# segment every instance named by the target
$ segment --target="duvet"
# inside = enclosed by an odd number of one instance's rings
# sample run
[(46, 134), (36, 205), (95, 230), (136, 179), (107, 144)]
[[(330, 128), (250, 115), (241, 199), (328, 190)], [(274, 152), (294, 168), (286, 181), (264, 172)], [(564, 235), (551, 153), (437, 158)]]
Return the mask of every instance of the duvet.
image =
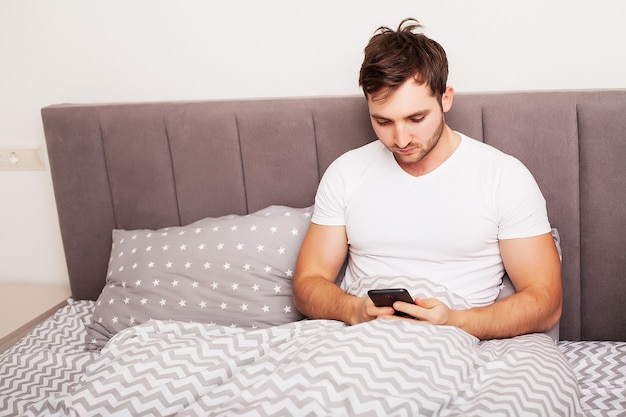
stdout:
[(250, 331), (208, 324), (154, 321), (122, 331), (112, 339), (88, 368), (80, 383), (70, 393), (51, 397), (30, 406), (27, 415), (88, 416), (104, 415), (123, 416), (356, 416), (470, 416), (474, 415), (507, 416), (582, 416), (575, 376), (563, 356), (549, 337), (542, 334), (526, 335), (510, 339), (481, 342), (457, 328), (380, 319), (349, 327), (337, 321), (307, 320), (270, 328)]
[[(55, 366), (66, 376), (52, 380), (66, 380), (61, 385), (39, 384), (43, 373), (29, 371), (18, 363), (4, 362), (5, 370), (17, 369), (31, 380), (28, 384), (8, 383), (7, 399), (1, 394), (0, 403), (24, 416), (444, 416), (578, 416), (582, 414), (576, 375), (554, 341), (546, 334), (530, 334), (509, 339), (482, 341), (455, 327), (431, 325), (423, 322), (378, 319), (353, 326), (330, 320), (304, 320), (252, 330), (206, 323), (153, 320), (118, 332), (99, 353), (85, 351), (84, 342), (75, 341), (79, 367), (65, 355), (63, 363)], [(461, 298), (427, 280), (370, 277), (347, 291), (360, 296), (378, 284), (389, 286), (415, 286), (409, 290), (414, 297), (436, 297), (454, 308), (467, 308), (467, 303)], [(28, 360), (28, 353), (6, 357), (40, 364), (51, 363), (45, 349)], [(62, 331), (80, 327), (78, 317), (89, 314), (85, 311), (72, 320), (78, 324)], [(37, 391), (27, 389), (30, 384), (40, 386)], [(64, 328), (52, 323), (50, 329)]]

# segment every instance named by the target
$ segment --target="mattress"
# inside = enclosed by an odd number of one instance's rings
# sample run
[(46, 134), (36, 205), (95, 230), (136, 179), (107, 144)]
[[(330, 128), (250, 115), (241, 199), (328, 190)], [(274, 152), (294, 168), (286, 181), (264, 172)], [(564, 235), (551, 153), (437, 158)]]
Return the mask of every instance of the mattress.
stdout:
[[(0, 356), (0, 416), (25, 416), (28, 408), (54, 395), (58, 397), (70, 392), (80, 383), (87, 366), (97, 360), (100, 353), (86, 350), (85, 345), (86, 326), (94, 310), (94, 301), (76, 301), (69, 299), (67, 304), (18, 343)], [(575, 373), (579, 384), (581, 403), (586, 416), (626, 416), (626, 342), (598, 342), (594, 341), (578, 342), (560, 341), (557, 346), (567, 359)]]

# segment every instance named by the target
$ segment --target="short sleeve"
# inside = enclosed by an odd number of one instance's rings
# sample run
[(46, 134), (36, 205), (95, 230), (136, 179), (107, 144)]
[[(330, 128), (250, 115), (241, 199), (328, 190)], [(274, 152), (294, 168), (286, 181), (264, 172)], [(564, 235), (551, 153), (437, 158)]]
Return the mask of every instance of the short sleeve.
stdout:
[(534, 178), (528, 169), (517, 159), (510, 157), (510, 161), (502, 171), (498, 192), (498, 215), (499, 221), (498, 240), (530, 237), (548, 233), (551, 229), (547, 214), (546, 202)]
[(332, 163), (325, 172), (320, 183), (316, 194), (314, 212), (311, 221), (316, 224), (331, 226), (341, 226), (346, 224), (345, 219), (346, 199), (346, 183), (345, 179), (342, 175), (340, 167), (341, 162), (341, 158)]

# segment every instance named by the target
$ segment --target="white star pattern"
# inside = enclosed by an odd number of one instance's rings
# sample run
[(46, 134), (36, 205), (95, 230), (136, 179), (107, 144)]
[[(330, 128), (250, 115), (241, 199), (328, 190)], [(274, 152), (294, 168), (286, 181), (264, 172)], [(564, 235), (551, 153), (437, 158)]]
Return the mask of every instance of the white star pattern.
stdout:
[[(126, 327), (154, 320), (180, 320), (186, 322), (200, 322), (251, 329), (267, 327), (269, 321), (281, 323), (302, 318), (292, 304), (291, 281), (300, 244), (310, 222), (311, 209), (289, 209), (279, 206), (273, 206), (252, 214), (199, 220), (197, 225), (174, 227), (144, 232), (115, 230), (106, 286), (97, 302), (93, 320), (101, 323), (112, 334)], [(99, 344), (102, 338), (95, 338)]]

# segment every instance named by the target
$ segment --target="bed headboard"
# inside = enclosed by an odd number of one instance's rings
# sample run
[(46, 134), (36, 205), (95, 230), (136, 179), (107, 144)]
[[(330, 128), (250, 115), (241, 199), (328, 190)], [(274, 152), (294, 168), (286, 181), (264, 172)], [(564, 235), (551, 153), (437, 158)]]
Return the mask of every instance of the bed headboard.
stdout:
[[(246, 100), (78, 105), (52, 105), (41, 110), (63, 241), (73, 297), (77, 299), (96, 299), (104, 286), (113, 229), (158, 228), (189, 223), (204, 217), (248, 213), (276, 203), (301, 208), (312, 204), (319, 179), (330, 162), (345, 151), (375, 139), (363, 96)], [(561, 339), (590, 339), (626, 340), (624, 297), (626, 293), (626, 223), (624, 162), (626, 153), (626, 90), (610, 91), (529, 92), (476, 94), (458, 94), (447, 120), (452, 127), (519, 157), (534, 174), (546, 197), (551, 221), (561, 234), (563, 254), (564, 310), (561, 322)]]

